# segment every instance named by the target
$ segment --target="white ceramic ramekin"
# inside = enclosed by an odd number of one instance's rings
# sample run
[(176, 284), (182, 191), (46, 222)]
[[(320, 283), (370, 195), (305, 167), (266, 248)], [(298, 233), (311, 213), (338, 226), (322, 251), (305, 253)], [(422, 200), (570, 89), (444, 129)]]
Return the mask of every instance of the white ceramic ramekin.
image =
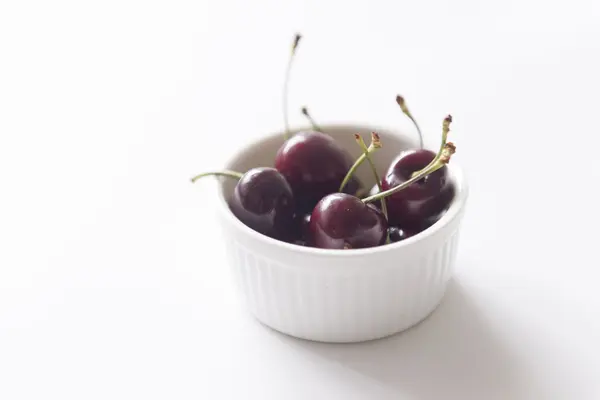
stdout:
[[(357, 342), (385, 337), (409, 328), (427, 317), (439, 304), (453, 272), (460, 226), (468, 194), (468, 188), (460, 169), (453, 160), (449, 165), (449, 175), (457, 189), (455, 198), (449, 209), (439, 221), (427, 230), (401, 242), (374, 248), (346, 250), (328, 250), (297, 246), (266, 237), (245, 226), (230, 211), (226, 203), (236, 182), (224, 179), (221, 184), (220, 216), (230, 264), (248, 308), (259, 321), (276, 330), (298, 338), (326, 342)], [(322, 128), (354, 156), (361, 154), (354, 140), (353, 133), (361, 133), (367, 142), (370, 131), (378, 131), (384, 147), (374, 155), (378, 170), (383, 174), (392, 160), (401, 150), (415, 146), (416, 142), (390, 130), (379, 127), (333, 125)], [(283, 142), (282, 133), (276, 133), (240, 150), (225, 167), (242, 172), (257, 166), (272, 166), (277, 150)], [(358, 174), (362, 181), (371, 184), (374, 180), (367, 165), (362, 165)]]

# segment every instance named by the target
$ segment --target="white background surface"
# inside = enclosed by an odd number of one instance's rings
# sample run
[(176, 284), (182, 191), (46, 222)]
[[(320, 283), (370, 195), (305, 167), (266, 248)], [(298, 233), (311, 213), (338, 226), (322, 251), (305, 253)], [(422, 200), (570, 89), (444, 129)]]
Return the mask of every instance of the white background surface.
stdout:
[[(594, 0), (553, 3), (541, 1), (367, 1), (171, 1), (39, 2), (7, 0), (0, 7), (0, 399), (600, 399), (600, 300), (597, 244), (599, 163), (600, 3)], [(193, 187), (188, 180), (193, 174), (220, 166), (238, 144), (282, 127), (280, 91), (290, 40), (296, 29), (304, 34), (294, 71), (290, 104), (294, 109), (307, 103), (318, 121), (361, 120), (412, 129), (393, 103), (396, 92), (404, 94), (431, 142), (438, 139), (441, 120), (449, 111), (455, 118), (452, 135), (459, 149), (455, 159), (469, 171), (472, 193), (462, 235), (455, 280), (442, 306), (420, 326), (391, 339), (358, 345), (325, 345), (298, 341), (273, 332), (254, 321), (239, 304), (226, 267), (214, 215), (215, 183), (208, 180)], [(302, 122), (298, 112), (292, 112), (294, 124)]]

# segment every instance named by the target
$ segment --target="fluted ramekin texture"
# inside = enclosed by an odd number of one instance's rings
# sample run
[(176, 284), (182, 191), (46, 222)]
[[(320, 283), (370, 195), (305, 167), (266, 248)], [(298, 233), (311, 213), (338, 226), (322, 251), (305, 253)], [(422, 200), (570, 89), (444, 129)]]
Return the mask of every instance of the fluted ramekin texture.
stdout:
[[(227, 201), (236, 183), (228, 179), (221, 182), (220, 217), (230, 265), (247, 306), (258, 320), (276, 330), (303, 339), (327, 342), (357, 342), (380, 338), (405, 330), (427, 317), (441, 301), (454, 269), (460, 226), (468, 195), (468, 188), (461, 170), (453, 160), (449, 165), (449, 177), (456, 185), (456, 195), (450, 207), (440, 220), (428, 229), (404, 241), (374, 248), (346, 250), (329, 250), (298, 246), (275, 240), (260, 234), (241, 223), (229, 210)], [(355, 157), (361, 153), (354, 140), (355, 132), (367, 136), (373, 130), (380, 134), (383, 146), (374, 156), (378, 171), (383, 174), (391, 162), (402, 150), (414, 147), (415, 141), (393, 131), (379, 127), (343, 125), (330, 125), (322, 128)], [(277, 150), (283, 142), (282, 133), (276, 133), (241, 149), (225, 167), (240, 171), (259, 166), (272, 166)], [(374, 180), (368, 167), (364, 164), (357, 173), (362, 182), (372, 184)]]

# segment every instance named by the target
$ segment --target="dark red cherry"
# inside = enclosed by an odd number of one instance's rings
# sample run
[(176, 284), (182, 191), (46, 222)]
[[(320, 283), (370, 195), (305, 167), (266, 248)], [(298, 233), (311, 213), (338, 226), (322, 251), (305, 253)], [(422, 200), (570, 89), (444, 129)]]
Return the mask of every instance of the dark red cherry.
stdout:
[[(353, 162), (349, 154), (337, 144), (331, 136), (320, 132), (310, 131), (305, 131), (296, 134), (285, 142), (278, 151), (275, 161), (275, 167), (288, 181), (293, 191), (298, 209), (309, 213), (319, 201), (327, 195), (338, 191), (340, 185)], [(361, 184), (353, 177), (344, 189), (345, 193), (355, 194)]]
[(295, 205), (292, 189), (284, 177), (274, 168), (261, 167), (251, 169), (244, 174), (238, 182), (235, 188), (229, 206), (235, 216), (247, 226), (263, 234), (276, 239), (287, 240), (293, 235), (293, 229)]
[(363, 203), (359, 198), (348, 194), (340, 193), (333, 193), (321, 199), (312, 212), (310, 223), (311, 243), (314, 247), (333, 249), (352, 249), (372, 247), (381, 245), (385, 243), (387, 232), (387, 222), (381, 211), (372, 205)]
[[(445, 166), (405, 188), (385, 198), (388, 211), (388, 217), (390, 225), (400, 226), (404, 228), (417, 228), (430, 225), (448, 208), (455, 194), (455, 188), (447, 175), (447, 167)], [(410, 150), (400, 154), (392, 164), (382, 182), (382, 187), (384, 191), (399, 185), (409, 180), (414, 172), (419, 171), (428, 165), (435, 157), (435, 153), (428, 150)]]

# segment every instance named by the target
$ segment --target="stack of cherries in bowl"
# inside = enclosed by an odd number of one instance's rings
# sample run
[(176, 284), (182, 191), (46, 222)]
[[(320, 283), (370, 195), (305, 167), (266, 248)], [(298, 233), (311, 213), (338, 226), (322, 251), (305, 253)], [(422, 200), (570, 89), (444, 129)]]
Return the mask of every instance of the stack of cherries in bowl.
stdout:
[[(413, 121), (420, 138), (420, 147), (403, 151), (390, 164), (384, 176), (380, 178), (372, 159), (382, 144), (376, 131), (371, 133), (371, 142), (368, 147), (359, 134), (355, 134), (357, 144), (363, 152), (355, 161), (327, 132), (323, 132), (310, 116), (306, 108), (301, 109), (312, 125), (312, 129), (291, 134), (285, 116), (286, 130), (281, 146), (274, 156), (274, 167), (256, 167), (243, 172), (228, 170), (204, 173), (192, 178), (193, 182), (202, 177), (214, 175), (238, 179), (229, 203), (232, 213), (247, 226), (271, 238), (302, 246), (330, 249), (355, 249), (381, 246), (408, 238), (432, 226), (448, 208), (455, 196), (455, 188), (448, 176), (446, 165), (456, 149), (453, 143), (446, 141), (452, 119), (450, 115), (443, 119), (441, 144), (437, 153), (424, 148), (420, 129), (401, 96), (397, 96), (396, 101), (405, 115)], [(354, 173), (363, 162), (369, 162), (376, 184), (367, 192)], [(300, 38), (297, 36), (292, 49), (292, 59)]]
[[(330, 249), (353, 249), (379, 246), (405, 239), (431, 227), (448, 208), (454, 197), (455, 188), (447, 176), (446, 166), (456, 147), (446, 140), (451, 120), (449, 116), (444, 120), (442, 143), (437, 153), (421, 148), (405, 150), (391, 163), (383, 179), (379, 178), (371, 159), (375, 151), (382, 146), (377, 133), (372, 133), (371, 145), (367, 147), (359, 133), (354, 136), (363, 153), (354, 163), (348, 153), (326, 133), (314, 130), (298, 132), (283, 142), (274, 158), (274, 167), (257, 167), (244, 172), (231, 171), (209, 172), (197, 176), (192, 180), (211, 175), (226, 176), (238, 180), (229, 203), (230, 210), (241, 222), (258, 232), (275, 239), (299, 245)], [(358, 179), (353, 175), (357, 167), (365, 161), (371, 165), (377, 183), (366, 196), (361, 196), (365, 191)]]

